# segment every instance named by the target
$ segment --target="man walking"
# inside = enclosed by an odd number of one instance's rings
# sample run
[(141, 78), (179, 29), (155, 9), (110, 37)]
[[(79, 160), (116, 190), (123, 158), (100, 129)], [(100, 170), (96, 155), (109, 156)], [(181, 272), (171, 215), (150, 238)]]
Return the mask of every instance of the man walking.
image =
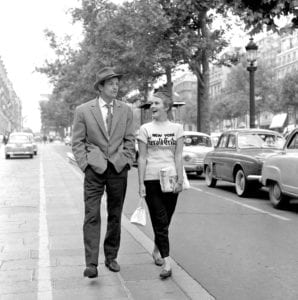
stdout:
[(116, 272), (120, 271), (120, 267), (116, 260), (120, 244), (121, 218), (127, 183), (127, 173), (132, 164), (135, 153), (135, 142), (132, 111), (128, 105), (116, 99), (119, 87), (119, 81), (123, 75), (115, 73), (113, 68), (105, 67), (98, 72), (94, 87), (99, 93), (99, 97), (81, 105), (76, 108), (73, 127), (72, 150), (78, 165), (85, 174), (84, 185), (85, 216), (83, 228), (86, 266), (84, 277), (93, 278), (98, 276), (97, 268), (98, 264), (99, 248), (101, 225), (100, 207), (102, 195), (105, 189), (107, 196), (107, 230), (104, 241), (105, 265), (112, 271)]

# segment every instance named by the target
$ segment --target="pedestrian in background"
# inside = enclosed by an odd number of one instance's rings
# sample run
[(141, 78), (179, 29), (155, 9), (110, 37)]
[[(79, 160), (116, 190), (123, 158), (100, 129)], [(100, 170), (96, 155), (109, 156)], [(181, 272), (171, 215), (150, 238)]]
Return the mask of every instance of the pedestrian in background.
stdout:
[(47, 142), (47, 136), (45, 135), (44, 134), (42, 140), (43, 138), (43, 143), (46, 144)]
[[(140, 196), (145, 198), (149, 211), (154, 233), (154, 238), (155, 244), (152, 255), (156, 265), (163, 266), (160, 276), (163, 279), (170, 277), (172, 273), (169, 255), (169, 226), (176, 206), (178, 195), (182, 190), (183, 178), (182, 149), (183, 151), (183, 128), (181, 124), (171, 122), (168, 117), (171, 111), (172, 105), (171, 99), (167, 92), (163, 91), (157, 91), (153, 96), (151, 103), (152, 121), (141, 126), (138, 137), (139, 156), (138, 163), (139, 185), (139, 192)], [(174, 192), (162, 193), (159, 177), (160, 168), (173, 166), (178, 176), (178, 180), (174, 187)]]
[(86, 267), (83, 273), (85, 277), (93, 278), (98, 276), (97, 268), (98, 264), (101, 222), (100, 208), (102, 195), (106, 189), (107, 198), (107, 229), (103, 245), (105, 258), (105, 265), (112, 271), (116, 272), (120, 271), (120, 267), (116, 259), (120, 245), (121, 217), (127, 184), (127, 173), (132, 164), (135, 153), (135, 144), (133, 120), (133, 114), (131, 108), (123, 102), (116, 100), (119, 88), (119, 81), (122, 75), (116, 73), (112, 67), (105, 67), (98, 72), (96, 82), (94, 86), (95, 90), (99, 92), (99, 97), (77, 107), (74, 118), (72, 142), (72, 151), (79, 166), (85, 174), (84, 185), (85, 218), (83, 227)]

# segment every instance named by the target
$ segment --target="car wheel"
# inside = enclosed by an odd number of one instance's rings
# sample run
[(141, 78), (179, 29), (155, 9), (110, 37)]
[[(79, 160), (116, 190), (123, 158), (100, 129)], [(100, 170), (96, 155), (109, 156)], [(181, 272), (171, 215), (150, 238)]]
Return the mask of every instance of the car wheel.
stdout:
[(32, 153), (31, 155), (30, 153), (30, 157), (32, 160), (34, 155)]
[(277, 182), (271, 182), (269, 185), (269, 198), (274, 208), (280, 209), (285, 207), (288, 203), (288, 196), (287, 198), (284, 194), (283, 196), (280, 186)]
[(244, 197), (248, 192), (248, 182), (247, 178), (246, 178), (243, 170), (241, 169), (239, 169), (236, 174), (235, 179), (235, 188), (236, 192), (239, 197)]
[(34, 155), (37, 155), (37, 151), (34, 151)]
[(10, 155), (8, 154), (6, 154), (5, 157), (5, 159), (10, 159)]
[(217, 179), (216, 179), (212, 176), (212, 172), (210, 167), (208, 164), (205, 171), (205, 181), (208, 187), (215, 187), (216, 185)]

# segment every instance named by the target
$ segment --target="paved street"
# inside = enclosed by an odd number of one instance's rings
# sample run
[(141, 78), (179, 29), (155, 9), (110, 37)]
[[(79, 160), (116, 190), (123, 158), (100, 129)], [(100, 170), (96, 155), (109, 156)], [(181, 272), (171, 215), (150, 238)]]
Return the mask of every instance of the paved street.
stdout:
[(119, 259), (121, 273), (111, 273), (104, 267), (102, 254), (100, 258), (99, 277), (93, 280), (82, 278), (84, 266), (82, 231), (83, 214), (82, 175), (78, 168), (66, 161), (66, 153), (71, 149), (61, 144), (39, 145), (39, 154), (33, 159), (21, 159), (5, 160), (1, 147), (0, 169), (0, 299), (180, 299), (298, 299), (298, 261), (297, 255), (298, 239), (296, 232), (298, 220), (298, 204), (293, 202), (286, 211), (279, 211), (272, 208), (265, 191), (256, 192), (253, 197), (241, 199), (237, 197), (231, 184), (219, 183), (216, 189), (206, 188), (203, 178), (190, 177), (191, 189), (181, 193), (171, 229), (171, 256), (174, 261), (173, 276), (170, 280), (162, 281), (158, 278), (160, 269), (153, 264), (150, 254), (152, 247), (152, 231), (150, 221), (144, 228), (133, 225), (128, 221), (137, 204), (137, 172), (134, 168), (129, 174), (128, 188), (122, 223), (122, 241)]

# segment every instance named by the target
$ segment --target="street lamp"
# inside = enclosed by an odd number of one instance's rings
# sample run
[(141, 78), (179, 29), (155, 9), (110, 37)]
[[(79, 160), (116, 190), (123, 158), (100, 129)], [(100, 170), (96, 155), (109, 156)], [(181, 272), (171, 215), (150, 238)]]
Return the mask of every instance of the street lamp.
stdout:
[(250, 104), (249, 108), (250, 114), (250, 128), (255, 128), (255, 101), (254, 80), (254, 73), (257, 69), (256, 63), (258, 46), (254, 43), (253, 38), (251, 37), (249, 42), (245, 48), (247, 53), (247, 56), (246, 54), (248, 64), (247, 69), (249, 71), (250, 77)]
[(293, 0), (291, 3), (291, 7), (293, 15), (294, 13), (294, 18), (292, 20), (293, 26), (294, 28), (298, 28), (298, 0)]
[(293, 0), (291, 4), (294, 14), (297, 15), (298, 11), (298, 0)]

